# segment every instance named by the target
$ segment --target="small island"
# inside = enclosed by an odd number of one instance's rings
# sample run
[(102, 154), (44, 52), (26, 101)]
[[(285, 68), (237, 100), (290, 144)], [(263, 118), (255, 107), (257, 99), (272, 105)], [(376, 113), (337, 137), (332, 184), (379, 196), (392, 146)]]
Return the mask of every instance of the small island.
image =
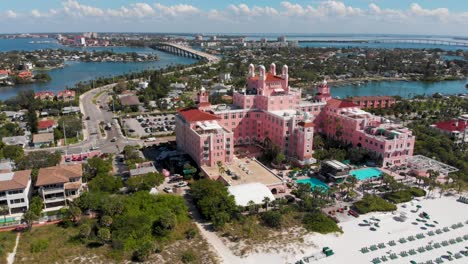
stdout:
[(98, 63), (101, 62), (147, 62), (160, 60), (156, 54), (139, 54), (135, 52), (122, 53), (118, 53), (111, 51), (84, 51), (80, 50), (48, 49), (46, 50), (24, 51), (13, 51), (0, 53), (0, 85), (11, 86), (17, 84), (23, 84), (37, 82), (49, 82), (51, 78), (45, 71), (57, 68), (65, 67), (67, 61), (92, 62)]

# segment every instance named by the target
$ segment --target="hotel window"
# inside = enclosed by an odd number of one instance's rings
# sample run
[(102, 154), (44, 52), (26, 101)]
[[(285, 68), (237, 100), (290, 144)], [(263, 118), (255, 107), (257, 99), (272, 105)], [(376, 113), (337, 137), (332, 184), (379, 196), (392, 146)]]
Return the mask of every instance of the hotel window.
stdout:
[(226, 115), (225, 113), (224, 118), (224, 119), (228, 119), (229, 118), (227, 113)]
[(22, 198), (20, 199), (18, 199), (10, 200), (10, 204), (24, 203), (24, 199)]
[(231, 118), (234, 119), (236, 118), (236, 114), (232, 114)]
[(246, 113), (245, 117), (248, 118), (249, 118), (249, 113)]
[(14, 191), (9, 191), (8, 194), (11, 195), (16, 194), (23, 193), (23, 190), (12, 190)]
[(243, 116), (243, 114), (241, 112), (239, 115), (239, 118), (242, 118)]

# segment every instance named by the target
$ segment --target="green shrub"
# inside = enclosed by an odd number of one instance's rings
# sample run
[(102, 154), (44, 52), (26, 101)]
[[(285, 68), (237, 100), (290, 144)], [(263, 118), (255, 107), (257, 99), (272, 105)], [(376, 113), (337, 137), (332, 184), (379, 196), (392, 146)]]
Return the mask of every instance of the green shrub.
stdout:
[(414, 197), (421, 197), (426, 196), (426, 191), (420, 188), (415, 187), (411, 187), (410, 189), (409, 187), (409, 190)]
[(412, 200), (413, 196), (410, 191), (406, 190), (402, 190), (400, 191), (388, 193), (384, 195), (384, 198), (394, 203), (401, 203), (408, 202)]
[(32, 243), (31, 244), (30, 249), (31, 253), (37, 253), (46, 251), (49, 245), (49, 242), (45, 239), (40, 239)]
[(276, 211), (269, 211), (264, 213), (261, 216), (262, 223), (266, 226), (273, 228), (278, 228), (281, 226), (282, 218), (282, 214)]
[(390, 193), (385, 194), (384, 197), (385, 199), (389, 200), (394, 203), (402, 203), (411, 201), (414, 197), (421, 197), (426, 195), (426, 191), (422, 189), (414, 187), (411, 187), (411, 188)]
[(354, 203), (354, 206), (359, 213), (363, 214), (376, 211), (393, 211), (397, 209), (396, 205), (393, 204), (378, 196), (372, 195), (366, 194), (363, 199), (359, 201)]
[(188, 250), (184, 252), (181, 257), (181, 261), (184, 263), (190, 263), (195, 261), (196, 259), (196, 257), (193, 251), (192, 250)]
[(342, 231), (335, 221), (330, 218), (322, 213), (318, 212), (316, 213), (308, 213), (304, 215), (302, 222), (305, 229), (309, 231), (325, 234), (333, 232), (342, 232)]

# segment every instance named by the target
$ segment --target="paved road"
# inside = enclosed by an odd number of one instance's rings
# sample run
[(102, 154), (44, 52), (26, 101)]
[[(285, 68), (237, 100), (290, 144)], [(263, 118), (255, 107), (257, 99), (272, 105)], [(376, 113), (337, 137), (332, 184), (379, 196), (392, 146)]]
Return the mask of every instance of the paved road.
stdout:
[[(111, 84), (91, 90), (80, 96), (80, 107), (84, 117), (84, 128), (83, 132), (84, 136), (84, 140), (77, 144), (66, 146), (41, 149), (25, 149), (28, 152), (43, 150), (56, 151), (61, 151), (67, 154), (77, 154), (89, 151), (93, 147), (98, 147), (101, 152), (106, 153), (120, 153), (126, 145), (136, 145), (145, 146), (175, 140), (174, 136), (159, 138), (153, 142), (144, 142), (143, 140), (126, 138), (122, 133), (120, 127), (111, 110), (107, 108), (108, 93), (117, 84)], [(113, 124), (112, 125), (110, 130), (105, 130), (106, 135), (104, 137), (100, 131), (100, 122)], [(103, 109), (98, 106), (103, 104)], [(92, 102), (95, 98), (96, 104)], [(110, 142), (114, 139), (115, 137), (115, 142)]]

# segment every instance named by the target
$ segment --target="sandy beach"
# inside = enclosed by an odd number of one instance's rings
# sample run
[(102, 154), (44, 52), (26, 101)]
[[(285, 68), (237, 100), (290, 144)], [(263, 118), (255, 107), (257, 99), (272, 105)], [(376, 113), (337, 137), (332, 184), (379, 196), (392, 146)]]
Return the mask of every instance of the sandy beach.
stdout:
[[(317, 245), (317, 248), (304, 248), (297, 244), (297, 250), (293, 250), (295, 245), (285, 245), (285, 251), (277, 253), (272, 252), (251, 254), (245, 257), (225, 259), (224, 263), (247, 263), (267, 263), (271, 264), (294, 263), (303, 257), (320, 252), (323, 247), (328, 246), (336, 253), (332, 256), (309, 263), (371, 263), (374, 258), (386, 256), (388, 260), (381, 263), (410, 263), (410, 261), (425, 262), (431, 260), (436, 264), (435, 260), (443, 255), (449, 255), (448, 251), (454, 254), (465, 248), (468, 244), (466, 240), (437, 248), (433, 245), (437, 243), (442, 244), (443, 241), (447, 241), (468, 235), (468, 224), (464, 223), (468, 220), (468, 205), (456, 201), (457, 196), (438, 198), (438, 194), (436, 198), (424, 198), (400, 205), (396, 214), (388, 213), (373, 213), (362, 215), (358, 218), (352, 218), (340, 224), (344, 231), (343, 235), (330, 234), (326, 235), (312, 234), (304, 236), (304, 242)], [(379, 218), (377, 231), (371, 231), (369, 226), (358, 226), (364, 221), (373, 218)], [(369, 247), (383, 242), (386, 246), (364, 254), (360, 250), (364, 247)], [(449, 263), (467, 263), (468, 257), (463, 256), (459, 259), (453, 258)], [(425, 212), (431, 217), (426, 223), (422, 222), (419, 216), (420, 212)], [(407, 220), (403, 222), (396, 221), (394, 217), (399, 216), (403, 212), (407, 214)], [(399, 256), (402, 251), (409, 251), (415, 249), (416, 254), (405, 257)], [(399, 242), (400, 238), (407, 238), (414, 235), (414, 240), (403, 243)], [(418, 249), (429, 245), (434, 246), (432, 250), (426, 250), (420, 253)], [(437, 234), (436, 230), (448, 227), (450, 231)], [(454, 229), (450, 226), (462, 222), (464, 227)], [(393, 260), (388, 257), (394, 252), (398, 257)], [(392, 239), (397, 243), (393, 247), (388, 244)], [(424, 238), (417, 239), (416, 234), (424, 234)], [(429, 236), (428, 231), (433, 231), (435, 235)], [(434, 227), (430, 227), (425, 224), (435, 225)], [(443, 263), (449, 262), (446, 258)]]

